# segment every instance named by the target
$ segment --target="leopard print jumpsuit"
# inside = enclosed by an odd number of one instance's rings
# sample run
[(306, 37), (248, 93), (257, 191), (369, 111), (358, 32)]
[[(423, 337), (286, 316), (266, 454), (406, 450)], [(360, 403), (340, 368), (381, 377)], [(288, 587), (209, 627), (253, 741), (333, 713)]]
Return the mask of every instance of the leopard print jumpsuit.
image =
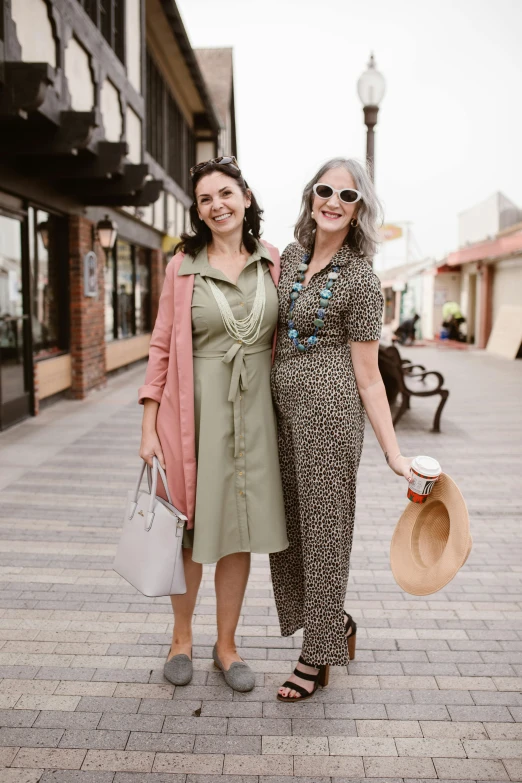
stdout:
[(278, 439), (289, 549), (270, 555), (272, 579), (282, 635), (287, 637), (304, 627), (302, 656), (311, 665), (347, 665), (348, 655), (342, 615), (346, 592), (353, 533), (356, 493), (356, 478), (363, 444), (364, 410), (359, 396), (348, 342), (380, 339), (383, 301), (379, 280), (367, 260), (345, 247), (336, 253), (325, 269), (313, 276), (298, 298), (291, 316), (302, 342), (313, 332), (320, 296), (334, 265), (340, 268), (317, 344), (300, 353), (288, 337), (289, 296), (305, 251), (297, 242), (286, 247), (281, 259), (282, 272), (279, 287), (278, 340), (272, 374), (272, 391), (278, 419)]

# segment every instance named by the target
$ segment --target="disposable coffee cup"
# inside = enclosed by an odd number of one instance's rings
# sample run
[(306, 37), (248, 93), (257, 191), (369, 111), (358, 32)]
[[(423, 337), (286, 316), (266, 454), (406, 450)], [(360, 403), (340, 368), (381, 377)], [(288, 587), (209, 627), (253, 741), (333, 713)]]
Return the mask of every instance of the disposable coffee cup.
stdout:
[(408, 487), (407, 496), (410, 501), (416, 503), (424, 503), (431, 492), (441, 473), (441, 467), (437, 460), (428, 456), (418, 456), (413, 459), (411, 469), (411, 481)]

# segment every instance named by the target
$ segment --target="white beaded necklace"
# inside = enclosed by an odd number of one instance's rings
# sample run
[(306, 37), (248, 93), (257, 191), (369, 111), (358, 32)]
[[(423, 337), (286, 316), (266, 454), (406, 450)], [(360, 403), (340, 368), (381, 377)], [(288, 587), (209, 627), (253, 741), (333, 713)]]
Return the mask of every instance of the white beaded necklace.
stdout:
[(266, 301), (263, 265), (258, 259), (257, 264), (257, 284), (255, 297), (251, 313), (245, 318), (239, 320), (235, 319), (227, 299), (223, 293), (210, 278), (205, 278), (213, 294), (219, 309), (227, 333), (233, 339), (248, 345), (254, 344), (258, 339), (264, 314)]

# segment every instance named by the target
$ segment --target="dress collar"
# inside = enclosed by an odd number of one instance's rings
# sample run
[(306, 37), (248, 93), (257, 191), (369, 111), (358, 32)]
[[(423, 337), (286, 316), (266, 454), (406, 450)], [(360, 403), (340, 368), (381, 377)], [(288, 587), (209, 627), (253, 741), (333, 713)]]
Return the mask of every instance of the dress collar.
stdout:
[[(183, 259), (179, 269), (178, 276), (198, 274), (202, 276), (213, 277), (220, 279), (227, 279), (221, 272), (213, 267), (209, 263), (207, 246), (205, 245), (194, 257), (190, 255), (186, 254)], [(256, 241), (256, 249), (249, 257), (246, 263), (245, 268), (251, 264), (262, 259), (274, 264), (269, 251), (261, 242)]]

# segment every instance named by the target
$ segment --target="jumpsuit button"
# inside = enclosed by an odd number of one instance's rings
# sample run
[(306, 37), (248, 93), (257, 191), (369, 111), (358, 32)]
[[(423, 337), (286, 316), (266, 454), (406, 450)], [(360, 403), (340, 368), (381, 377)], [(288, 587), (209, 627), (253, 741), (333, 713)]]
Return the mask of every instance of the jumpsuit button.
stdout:
[(240, 491), (237, 493), (241, 496), (243, 496), (243, 491)]
[(239, 455), (239, 457), (243, 457), (243, 452), (240, 452)]
[(243, 471), (240, 471), (238, 475), (241, 476), (243, 476)]

